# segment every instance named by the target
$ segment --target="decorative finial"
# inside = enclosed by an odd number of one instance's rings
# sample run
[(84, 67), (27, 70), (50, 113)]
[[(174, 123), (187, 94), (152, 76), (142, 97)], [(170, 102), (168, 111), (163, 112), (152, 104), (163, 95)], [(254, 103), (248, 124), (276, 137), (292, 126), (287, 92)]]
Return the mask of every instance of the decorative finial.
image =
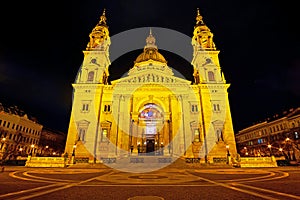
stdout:
[(199, 24), (204, 24), (203, 19), (202, 21), (203, 17), (200, 15), (200, 11), (198, 7), (197, 10), (196, 22), (197, 26)]
[(155, 41), (156, 41), (153, 35), (152, 34), (152, 30), (150, 27), (149, 35), (146, 39), (146, 46), (144, 47), (152, 47), (157, 48), (156, 44), (155, 46)]
[(106, 16), (105, 15), (106, 9), (104, 8), (102, 16), (101, 15), (99, 24), (106, 24)]

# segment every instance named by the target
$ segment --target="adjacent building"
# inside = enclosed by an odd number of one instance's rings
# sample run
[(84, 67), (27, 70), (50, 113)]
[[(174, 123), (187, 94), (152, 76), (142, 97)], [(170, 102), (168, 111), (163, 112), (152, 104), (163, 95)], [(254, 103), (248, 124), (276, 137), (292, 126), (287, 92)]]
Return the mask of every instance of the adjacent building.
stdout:
[(36, 153), (40, 139), (43, 126), (34, 118), (29, 116), (22, 110), (15, 106), (8, 107), (3, 105), (0, 102), (0, 141), (1, 139), (0, 148), (0, 159), (14, 159), (18, 156), (23, 156), (27, 155), (31, 153)]
[(270, 156), (271, 154), (277, 156), (284, 156), (290, 160), (300, 160), (300, 106), (298, 108), (283, 112), (282, 114), (277, 114), (273, 116), (264, 121), (248, 127), (244, 129), (239, 131), (236, 136), (236, 139), (238, 151), (242, 156)]
[(39, 149), (38, 151), (39, 155), (44, 156), (61, 156), (64, 152), (65, 145), (66, 141), (66, 135), (64, 132), (52, 129), (44, 126), (41, 132), (41, 135), (39, 143)]
[(190, 81), (176, 76), (163, 55), (159, 52), (154, 35), (150, 30), (144, 49), (137, 58), (126, 76), (116, 80), (108, 81), (110, 61), (109, 54), (110, 39), (105, 10), (99, 22), (89, 35), (90, 39), (85, 51), (83, 51), (84, 57), (82, 66), (79, 71), (75, 81), (72, 85), (74, 89), (72, 108), (65, 151), (70, 155), (76, 153), (76, 157), (85, 158), (91, 162), (97, 162), (104, 157), (121, 157), (126, 155), (130, 152), (137, 155), (162, 155), (193, 157), (199, 157), (206, 160), (215, 161), (228, 155), (228, 150), (234, 157), (236, 153), (236, 147), (227, 90), (230, 85), (225, 79), (218, 58), (219, 51), (216, 47), (213, 40), (213, 34), (204, 22), (198, 10), (191, 43), (194, 51), (192, 63), (194, 80)]

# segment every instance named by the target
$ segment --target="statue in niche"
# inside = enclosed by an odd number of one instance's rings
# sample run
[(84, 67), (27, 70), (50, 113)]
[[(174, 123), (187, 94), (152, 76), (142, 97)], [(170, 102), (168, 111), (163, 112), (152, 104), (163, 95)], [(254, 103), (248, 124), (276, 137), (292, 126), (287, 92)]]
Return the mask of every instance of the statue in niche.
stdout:
[(218, 128), (216, 132), (217, 142), (224, 141), (223, 138), (223, 134), (221, 130), (219, 129)]

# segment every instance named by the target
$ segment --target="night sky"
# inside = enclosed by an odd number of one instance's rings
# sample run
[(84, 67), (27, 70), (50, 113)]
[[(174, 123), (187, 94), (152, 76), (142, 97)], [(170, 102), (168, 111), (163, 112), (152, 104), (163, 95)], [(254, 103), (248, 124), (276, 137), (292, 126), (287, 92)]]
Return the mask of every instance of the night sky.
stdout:
[[(182, 1), (156, 0), (148, 1), (144, 0), (102, 1), (91, 0), (79, 1), (45, 1), (37, 3), (30, 1), (14, 1), (2, 3), (0, 15), (1, 28), (0, 59), (0, 102), (9, 106), (16, 105), (27, 113), (37, 118), (41, 124), (54, 129), (67, 132), (72, 102), (72, 85), (83, 59), (82, 49), (84, 50), (89, 40), (88, 35), (98, 22), (104, 8), (106, 8), (107, 20), (111, 36), (130, 29), (142, 27), (160, 27), (172, 29), (192, 37), (197, 7), (199, 7), (205, 22), (214, 34), (214, 41), (217, 47), (221, 51), (219, 55), (220, 63), (226, 79), (232, 85), (229, 89), (229, 97), (235, 133), (247, 126), (288, 109), (300, 106), (300, 49), (299, 40), (300, 32), (298, 31), (299, 21), (298, 7), (290, 3), (295, 1), (257, 0), (248, 1), (234, 0), (188, 0)], [(133, 62), (142, 50), (124, 55), (110, 66), (110, 80), (118, 78), (133, 65)], [(192, 66), (179, 57), (168, 52), (160, 51), (166, 58), (170, 67), (174, 68), (191, 78)], [(187, 66), (185, 70), (181, 69), (183, 64)]]

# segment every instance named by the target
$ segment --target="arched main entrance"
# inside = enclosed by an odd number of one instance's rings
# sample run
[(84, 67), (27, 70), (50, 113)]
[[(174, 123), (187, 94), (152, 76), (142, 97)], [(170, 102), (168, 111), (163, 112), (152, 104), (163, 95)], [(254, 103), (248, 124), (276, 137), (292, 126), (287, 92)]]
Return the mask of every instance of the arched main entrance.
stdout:
[(139, 112), (139, 120), (140, 124), (143, 128), (142, 141), (142, 148), (140, 149), (140, 153), (145, 153), (148, 155), (162, 155), (163, 153), (162, 149), (161, 148), (163, 145), (162, 135), (163, 123), (163, 112), (161, 108), (157, 105), (152, 103), (151, 103), (144, 105), (144, 106)]

